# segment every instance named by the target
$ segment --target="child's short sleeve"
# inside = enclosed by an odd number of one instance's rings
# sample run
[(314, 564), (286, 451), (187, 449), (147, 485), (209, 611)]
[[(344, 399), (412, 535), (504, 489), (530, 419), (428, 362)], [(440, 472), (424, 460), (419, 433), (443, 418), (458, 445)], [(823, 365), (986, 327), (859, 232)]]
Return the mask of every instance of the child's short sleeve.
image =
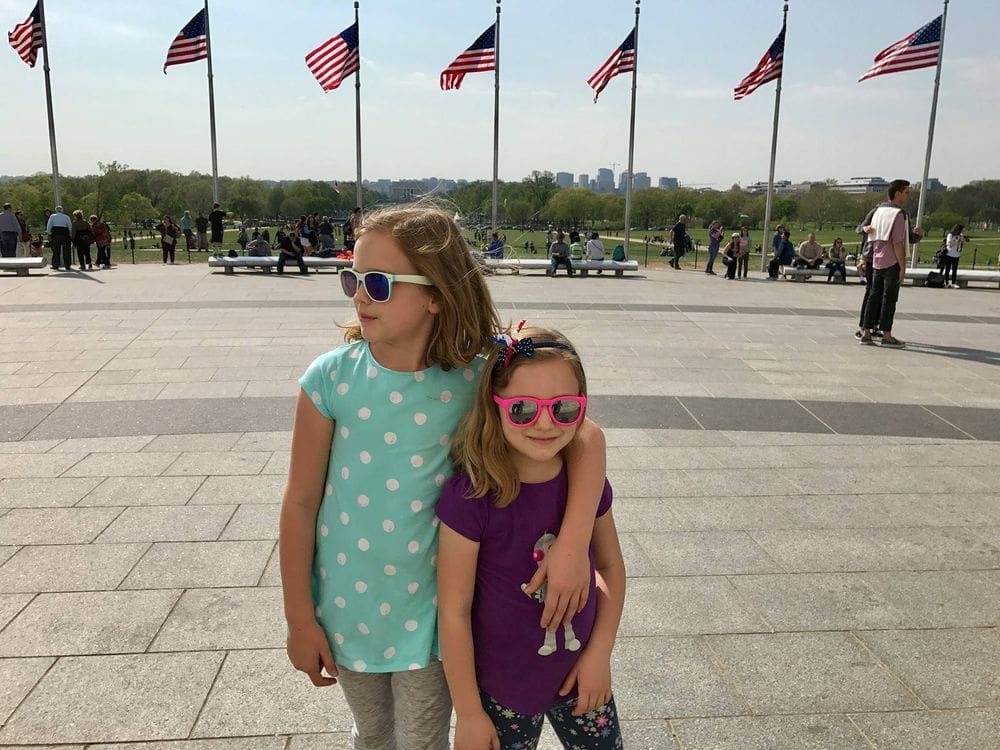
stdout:
[(322, 416), (328, 420), (335, 421), (336, 417), (333, 411), (333, 385), (336, 374), (336, 351), (322, 355), (313, 361), (298, 381), (302, 389)]
[(597, 508), (596, 517), (600, 517), (606, 514), (610, 510), (612, 503), (612, 489), (610, 484), (606, 477), (603, 492)]
[(485, 531), (491, 498), (467, 498), (470, 488), (467, 476), (463, 473), (453, 475), (445, 485), (436, 505), (436, 514), (440, 521), (464, 537), (475, 542), (480, 542)]

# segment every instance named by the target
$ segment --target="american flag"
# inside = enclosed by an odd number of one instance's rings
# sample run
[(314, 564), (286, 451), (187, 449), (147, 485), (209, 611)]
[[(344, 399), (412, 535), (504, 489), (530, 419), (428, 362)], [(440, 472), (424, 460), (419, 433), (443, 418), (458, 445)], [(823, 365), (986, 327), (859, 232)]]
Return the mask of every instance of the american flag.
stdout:
[(36, 3), (35, 8), (24, 22), (16, 26), (8, 35), (9, 44), (15, 51), (30, 67), (34, 67), (37, 57), (37, 52), (43, 45), (43, 33), (39, 7)]
[(169, 48), (164, 66), (164, 74), (168, 66), (187, 63), (208, 58), (208, 43), (205, 10), (201, 9), (181, 30)]
[(860, 78), (859, 82), (876, 76), (938, 65), (941, 43), (942, 17), (938, 15), (936, 19), (878, 53), (874, 59), (874, 65)]
[(495, 25), (492, 25), (478, 37), (472, 45), (458, 56), (440, 75), (440, 85), (442, 90), (459, 89), (464, 78), (467, 73), (491, 71), (495, 69)]
[(359, 70), (359, 39), (358, 24), (355, 23), (308, 54), (305, 59), (307, 66), (319, 83), (325, 92), (338, 88), (344, 79)]
[(636, 62), (635, 45), (635, 29), (633, 29), (622, 43), (588, 80), (587, 82), (595, 91), (594, 102), (612, 78), (619, 74), (634, 71)]
[(734, 100), (739, 100), (749, 95), (763, 84), (780, 78), (782, 74), (784, 46), (786, 30), (784, 24), (781, 31), (771, 46), (760, 60), (754, 70), (749, 73), (734, 89)]

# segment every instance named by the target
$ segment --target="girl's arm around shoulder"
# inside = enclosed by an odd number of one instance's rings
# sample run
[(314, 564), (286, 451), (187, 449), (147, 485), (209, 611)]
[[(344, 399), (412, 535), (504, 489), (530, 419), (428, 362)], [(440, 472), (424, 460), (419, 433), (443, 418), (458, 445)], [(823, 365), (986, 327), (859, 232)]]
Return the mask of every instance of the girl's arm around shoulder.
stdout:
[(533, 593), (546, 578), (549, 585), (540, 626), (554, 629), (559, 623), (568, 624), (586, 603), (589, 592), (590, 576), (589, 550), (598, 506), (603, 493), (606, 479), (606, 443), (603, 431), (587, 417), (580, 425), (576, 437), (566, 449), (566, 459), (569, 482), (567, 507), (556, 542), (543, 564), (529, 583), (526, 593)]
[(311, 588), (311, 570), (315, 549), (316, 520), (322, 499), (333, 435), (334, 423), (319, 413), (310, 398), (301, 389), (297, 401), (288, 481), (282, 503), (279, 533), (279, 558), (286, 620), (288, 625), (288, 655), (296, 669), (306, 672), (316, 686), (331, 684), (336, 680), (321, 675), (322, 669), (334, 677), (337, 673), (325, 634), (315, 619)]
[(590, 639), (560, 690), (560, 694), (567, 694), (576, 682), (578, 690), (578, 702), (572, 714), (580, 716), (607, 703), (611, 696), (611, 684), (610, 661), (623, 609), (626, 584), (626, 573), (617, 532), (612, 514), (610, 510), (597, 518), (592, 539), (595, 565), (597, 572), (597, 606), (596, 617)]
[(442, 521), (440, 528), (437, 574), (438, 582), (438, 623), (443, 665), (457, 718), (454, 746), (456, 750), (472, 748), (476, 750), (500, 747), (493, 725), (482, 706), (475, 671), (474, 645), (471, 622), (471, 611), (474, 596), (479, 543), (464, 536)]

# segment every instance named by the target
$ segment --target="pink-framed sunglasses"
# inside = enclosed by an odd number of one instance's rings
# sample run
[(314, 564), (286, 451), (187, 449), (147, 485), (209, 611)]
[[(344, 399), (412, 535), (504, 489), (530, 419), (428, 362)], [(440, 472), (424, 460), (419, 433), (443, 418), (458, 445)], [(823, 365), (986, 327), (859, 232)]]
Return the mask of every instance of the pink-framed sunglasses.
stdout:
[(572, 427), (580, 422), (587, 404), (587, 396), (562, 395), (552, 399), (539, 399), (528, 396), (518, 396), (510, 398), (503, 398), (494, 394), (493, 401), (503, 408), (508, 423), (515, 427), (526, 428), (536, 423), (543, 410), (547, 409), (553, 423), (562, 427)]

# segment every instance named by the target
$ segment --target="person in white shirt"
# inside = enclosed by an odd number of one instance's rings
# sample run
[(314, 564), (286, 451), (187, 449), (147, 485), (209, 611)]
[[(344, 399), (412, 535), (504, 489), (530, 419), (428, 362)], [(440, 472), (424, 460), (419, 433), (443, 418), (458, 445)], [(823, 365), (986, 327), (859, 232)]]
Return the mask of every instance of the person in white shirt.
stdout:
[(960, 224), (955, 224), (947, 235), (945, 246), (946, 251), (942, 258), (945, 288), (959, 288), (957, 284), (957, 272), (961, 253), (965, 240), (963, 233), (964, 225)]
[(55, 206), (55, 212), (50, 215), (46, 227), (46, 232), (49, 236), (52, 253), (51, 268), (56, 271), (62, 264), (65, 270), (70, 270), (72, 261), (71, 240), (71, 232), (72, 222), (69, 216), (63, 212), (62, 206)]

